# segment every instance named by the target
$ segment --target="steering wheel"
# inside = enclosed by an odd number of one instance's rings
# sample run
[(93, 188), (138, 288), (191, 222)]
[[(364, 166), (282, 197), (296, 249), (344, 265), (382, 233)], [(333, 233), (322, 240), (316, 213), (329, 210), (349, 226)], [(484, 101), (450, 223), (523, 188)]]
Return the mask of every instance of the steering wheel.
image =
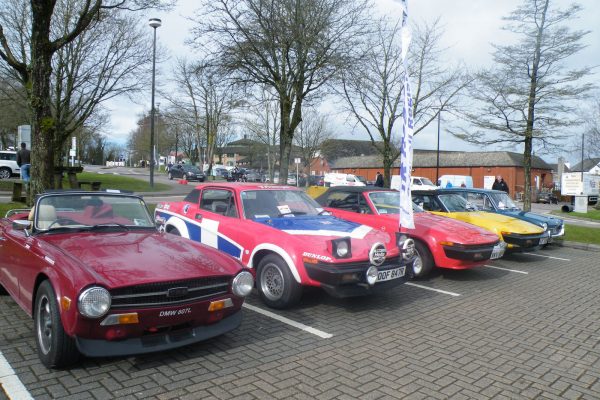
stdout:
[(68, 225), (81, 225), (80, 223), (74, 220), (67, 218), (58, 218), (58, 219), (52, 222), (47, 228), (48, 229), (52, 228), (55, 224)]

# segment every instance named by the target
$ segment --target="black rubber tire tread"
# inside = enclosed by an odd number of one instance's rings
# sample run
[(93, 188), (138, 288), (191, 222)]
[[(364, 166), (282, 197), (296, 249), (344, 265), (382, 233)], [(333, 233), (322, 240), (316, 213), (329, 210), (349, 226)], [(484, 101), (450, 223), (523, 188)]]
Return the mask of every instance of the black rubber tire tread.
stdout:
[[(43, 364), (49, 368), (63, 368), (72, 365), (78, 361), (80, 354), (76, 346), (74, 339), (65, 333), (61, 320), (55, 292), (49, 280), (41, 282), (36, 295), (34, 319), (34, 335), (36, 342), (39, 357)], [(52, 320), (52, 324), (54, 328), (51, 348), (48, 354), (43, 354), (38, 343), (37, 326), (37, 316), (40, 298), (45, 294), (49, 300)]]
[[(259, 264), (257, 270), (257, 277), (256, 286), (263, 302), (269, 307), (277, 309), (284, 309), (289, 308), (298, 303), (302, 295), (302, 286), (296, 281), (287, 264), (278, 254), (269, 254), (262, 259)], [(263, 294), (260, 281), (263, 267), (270, 263), (276, 264), (282, 272), (284, 281), (284, 292), (281, 298), (274, 301), (269, 299)]]
[(181, 234), (177, 228), (173, 228), (173, 227), (169, 229), (167, 233), (177, 236), (181, 236)]

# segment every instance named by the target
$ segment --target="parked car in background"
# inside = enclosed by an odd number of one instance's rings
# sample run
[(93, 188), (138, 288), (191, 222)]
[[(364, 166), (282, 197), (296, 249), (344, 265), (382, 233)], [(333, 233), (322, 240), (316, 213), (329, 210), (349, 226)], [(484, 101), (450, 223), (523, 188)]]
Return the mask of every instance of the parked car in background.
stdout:
[(468, 189), (458, 188), (453, 188), (449, 189), (441, 189), (439, 193), (456, 193), (466, 199), (468, 203), (474, 206), (479, 210), (496, 213), (523, 220), (539, 226), (550, 233), (549, 242), (552, 242), (554, 238), (564, 236), (564, 224), (562, 219), (554, 217), (521, 210), (512, 200), (508, 194), (502, 191), (473, 188)]
[(322, 175), (310, 175), (308, 179), (308, 182), (309, 186), (324, 186), (324, 176)]
[(0, 222), (0, 290), (5, 289), (22, 309), (33, 318), (33, 327), (38, 356), (45, 366), (60, 368), (75, 363), (81, 354), (92, 357), (123, 356), (166, 350), (218, 336), (240, 326), (242, 303), (253, 287), (253, 275), (236, 260), (207, 246), (182, 240), (158, 231), (141, 197), (117, 193), (70, 191), (42, 194), (38, 197), (32, 210), (12, 210)]
[(262, 181), (261, 174), (258, 172), (254, 170), (247, 170), (245, 176), (246, 174), (246, 178), (247, 182), (260, 182)]
[(14, 175), (20, 174), (20, 169), (17, 163), (17, 155), (16, 151), (2, 150), (4, 151), (0, 151), (0, 179), (7, 179)]
[[(411, 178), (411, 190), (430, 190), (437, 189), (437, 186), (427, 178), (423, 177), (413, 176)], [(391, 181), (390, 188), (396, 190), (400, 190), (400, 175), (391, 175)]]
[(556, 196), (551, 192), (545, 192), (539, 191), (536, 196), (535, 198), (535, 202), (537, 203), (550, 204), (558, 204), (558, 197)]
[(417, 206), (413, 206), (415, 229), (399, 230), (399, 192), (391, 190), (372, 187), (338, 187), (330, 188), (315, 200), (335, 216), (388, 232), (406, 232), (415, 242), (416, 257), (412, 264), (413, 272), (416, 277), (426, 276), (435, 266), (452, 269), (467, 269), (483, 265), (487, 260), (503, 257), (505, 245), (496, 234), (473, 225), (449, 218), (427, 213)]
[(220, 250), (240, 260), (254, 272), (260, 297), (269, 307), (284, 308), (294, 305), (300, 299), (303, 286), (320, 287), (330, 294), (339, 297), (363, 295), (394, 287), (404, 282), (410, 273), (402, 256), (411, 257), (412, 241), (405, 236), (385, 233), (367, 226), (333, 217), (326, 212), (302, 190), (289, 186), (279, 186), (245, 183), (199, 184), (183, 201), (159, 203), (155, 211), (156, 220), (167, 232), (204, 243)]
[(366, 186), (366, 181), (361, 177), (352, 174), (338, 173), (326, 173), (324, 176), (324, 186), (330, 187), (341, 186)]
[(440, 188), (455, 187), (460, 187), (473, 188), (473, 181), (472, 176), (456, 175), (443, 175), (439, 177), (437, 184)]
[(297, 185), (297, 181), (296, 176), (295, 174), (288, 174), (287, 184), (292, 186), (296, 186)]
[(171, 167), (168, 172), (168, 178), (171, 180), (175, 178), (182, 179), (185, 177), (185, 179), (190, 181), (194, 180), (202, 182), (206, 179), (206, 176), (197, 166), (185, 164), (176, 164)]
[(416, 191), (412, 192), (413, 201), (425, 210), (440, 215), (446, 216), (484, 228), (497, 234), (507, 245), (507, 249), (514, 250), (534, 249), (538, 246), (547, 244), (549, 239), (549, 232), (541, 227), (519, 219), (494, 213), (479, 211), (476, 206), (468, 202), (465, 198), (458, 194), (444, 192), (445, 188), (432, 191)]

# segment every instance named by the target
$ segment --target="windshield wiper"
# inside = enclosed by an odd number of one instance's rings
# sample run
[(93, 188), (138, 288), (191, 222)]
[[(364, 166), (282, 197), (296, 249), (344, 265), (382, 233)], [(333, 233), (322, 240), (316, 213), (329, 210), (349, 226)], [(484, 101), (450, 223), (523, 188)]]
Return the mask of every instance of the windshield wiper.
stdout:
[(94, 230), (106, 228), (111, 228), (118, 227), (128, 231), (131, 229), (126, 225), (118, 223), (102, 223), (100, 224), (96, 224), (87, 228), (90, 230)]

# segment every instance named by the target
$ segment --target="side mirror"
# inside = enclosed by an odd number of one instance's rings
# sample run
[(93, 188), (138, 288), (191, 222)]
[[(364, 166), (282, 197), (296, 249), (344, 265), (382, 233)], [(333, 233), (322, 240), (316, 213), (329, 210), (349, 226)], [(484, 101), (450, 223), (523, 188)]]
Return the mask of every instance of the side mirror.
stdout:
[(16, 220), (14, 221), (13, 222), (12, 227), (14, 230), (23, 231), (26, 233), (26, 236), (30, 236), (28, 230), (31, 226), (31, 222), (27, 220)]

